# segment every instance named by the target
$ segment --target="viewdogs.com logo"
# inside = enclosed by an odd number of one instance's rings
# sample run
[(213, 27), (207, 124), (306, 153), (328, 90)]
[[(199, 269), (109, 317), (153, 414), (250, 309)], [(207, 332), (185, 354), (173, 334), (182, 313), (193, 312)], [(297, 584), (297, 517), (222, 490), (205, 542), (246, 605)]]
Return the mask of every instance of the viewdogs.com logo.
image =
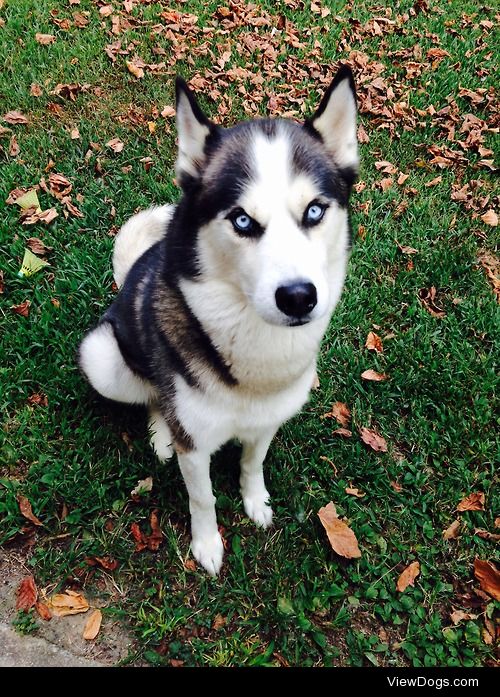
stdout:
[(389, 687), (429, 687), (437, 689), (441, 689), (449, 687), (479, 687), (479, 678), (456, 678), (452, 679), (444, 678), (436, 678), (420, 676), (409, 678), (400, 678), (387, 676)]

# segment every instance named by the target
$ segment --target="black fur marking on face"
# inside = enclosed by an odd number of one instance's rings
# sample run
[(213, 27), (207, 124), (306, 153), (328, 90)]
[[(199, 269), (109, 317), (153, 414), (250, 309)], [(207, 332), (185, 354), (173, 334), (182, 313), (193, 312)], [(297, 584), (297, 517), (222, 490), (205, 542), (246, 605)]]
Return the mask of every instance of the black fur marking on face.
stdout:
[(258, 222), (250, 216), (240, 207), (238, 207), (231, 211), (226, 217), (232, 224), (235, 232), (237, 234), (241, 237), (252, 239), (260, 238), (264, 234), (264, 230)]

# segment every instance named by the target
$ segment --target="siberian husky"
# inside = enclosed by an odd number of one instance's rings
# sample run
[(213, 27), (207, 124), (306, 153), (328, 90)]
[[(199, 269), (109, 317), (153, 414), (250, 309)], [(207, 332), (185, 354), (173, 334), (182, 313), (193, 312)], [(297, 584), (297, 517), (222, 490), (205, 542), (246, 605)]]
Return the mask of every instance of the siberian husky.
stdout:
[(189, 496), (193, 556), (213, 576), (220, 571), (224, 549), (218, 529), (209, 469), (211, 454), (233, 437), (243, 443), (240, 483), (245, 512), (258, 526), (269, 527), (273, 518), (263, 474), (263, 460), (277, 428), (301, 409), (314, 382), (318, 349), (343, 286), (351, 242), (348, 202), (358, 166), (355, 86), (350, 68), (342, 65), (313, 116), (302, 123), (284, 119), (253, 120), (225, 129), (211, 122), (201, 110), (192, 92), (180, 77), (176, 82), (176, 115), (178, 134), (177, 180), (183, 192), (178, 204), (151, 208), (132, 217), (117, 234), (113, 258), (114, 277), (121, 290), (97, 326), (84, 337), (79, 350), (79, 365), (93, 387), (103, 396), (118, 402), (147, 405), (152, 446), (162, 461), (176, 453)]

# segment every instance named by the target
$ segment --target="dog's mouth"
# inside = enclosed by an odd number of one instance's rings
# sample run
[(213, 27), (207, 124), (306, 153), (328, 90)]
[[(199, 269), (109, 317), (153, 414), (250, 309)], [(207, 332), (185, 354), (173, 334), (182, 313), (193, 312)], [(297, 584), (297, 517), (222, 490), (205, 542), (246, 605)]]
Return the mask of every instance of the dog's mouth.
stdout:
[(297, 327), (302, 326), (308, 324), (311, 320), (311, 318), (290, 318), (290, 319), (287, 324), (287, 326), (292, 327)]

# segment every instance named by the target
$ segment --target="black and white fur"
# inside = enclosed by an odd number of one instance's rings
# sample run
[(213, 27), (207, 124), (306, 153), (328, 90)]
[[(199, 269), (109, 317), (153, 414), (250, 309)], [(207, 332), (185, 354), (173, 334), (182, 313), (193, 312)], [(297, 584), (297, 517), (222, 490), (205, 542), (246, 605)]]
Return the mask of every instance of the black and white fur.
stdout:
[(348, 199), (358, 166), (355, 89), (351, 71), (345, 66), (340, 69), (313, 117), (302, 124), (283, 119), (249, 121), (226, 130), (208, 121), (184, 81), (177, 79), (177, 122), (179, 145), (176, 172), (183, 194), (179, 204), (153, 208), (136, 215), (123, 226), (116, 239), (113, 260), (115, 280), (122, 290), (97, 326), (81, 342), (79, 357), (81, 368), (94, 388), (106, 397), (121, 402), (147, 404), (152, 444), (160, 459), (168, 459), (175, 450), (189, 496), (193, 555), (211, 575), (220, 572), (224, 549), (218, 529), (209, 470), (211, 454), (229, 439), (237, 438), (243, 444), (240, 485), (246, 514), (259, 526), (269, 527), (273, 517), (263, 474), (263, 462), (271, 440), (282, 423), (297, 413), (306, 401), (315, 376), (317, 351), (343, 287), (350, 246)]

